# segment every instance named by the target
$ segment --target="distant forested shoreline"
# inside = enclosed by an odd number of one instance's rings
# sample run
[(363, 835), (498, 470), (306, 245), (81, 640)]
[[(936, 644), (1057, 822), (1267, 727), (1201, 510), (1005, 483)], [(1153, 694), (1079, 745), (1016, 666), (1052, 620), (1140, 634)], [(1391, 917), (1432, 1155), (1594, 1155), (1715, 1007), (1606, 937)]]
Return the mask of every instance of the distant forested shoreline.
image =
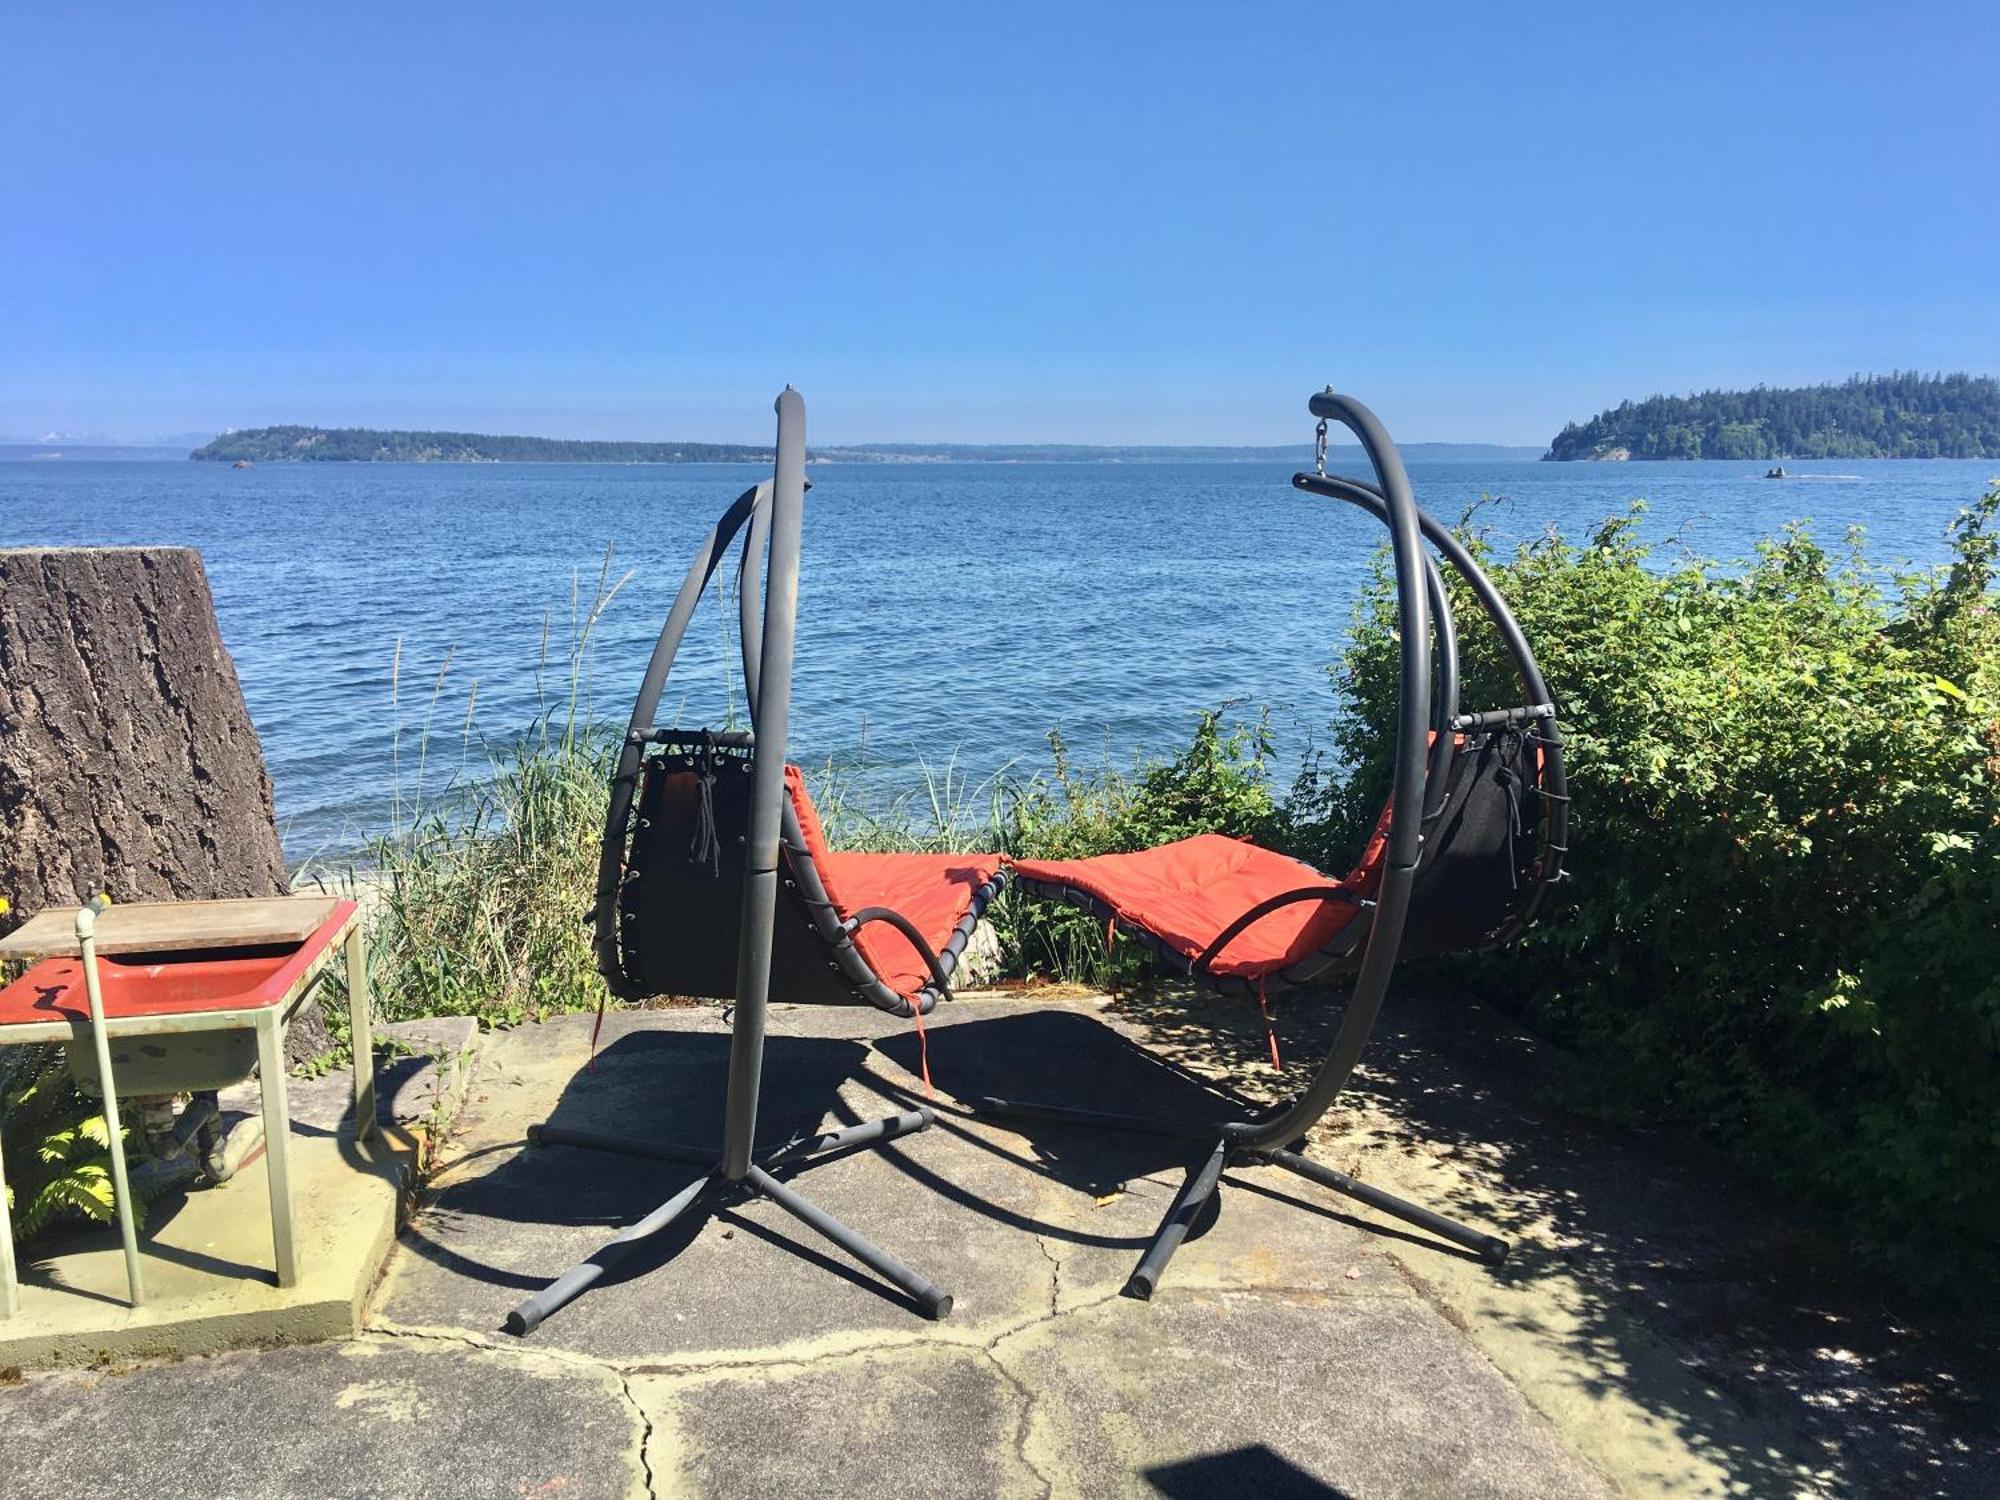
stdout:
[(189, 454), (196, 461), (309, 462), (497, 462), (658, 463), (771, 462), (771, 448), (716, 443), (591, 441), (437, 431), (316, 428), (307, 426), (277, 426), (228, 432)]
[[(772, 463), (771, 447), (694, 442), (595, 441), (418, 430), (330, 429), (306, 426), (278, 426), (231, 431), (189, 454), (196, 461), (247, 462), (441, 462), (645, 464), (692, 463)], [(1258, 462), (1306, 465), (1314, 453), (1310, 443), (1256, 446), (1198, 445), (964, 444), (883, 443), (815, 448), (808, 455), (815, 463), (1067, 463)], [(1483, 462), (1532, 459), (1538, 450), (1496, 444), (1427, 442), (1401, 445), (1405, 455), (1434, 462)]]
[(1745, 391), (1710, 391), (1682, 397), (1658, 396), (1623, 404), (1561, 430), (1544, 456), (1547, 460), (1684, 459), (1776, 460), (1826, 458), (2000, 458), (2000, 380), (1960, 373), (1940, 375), (1900, 372), (1885, 376), (1856, 376), (1840, 383), (1798, 388), (1759, 387)]

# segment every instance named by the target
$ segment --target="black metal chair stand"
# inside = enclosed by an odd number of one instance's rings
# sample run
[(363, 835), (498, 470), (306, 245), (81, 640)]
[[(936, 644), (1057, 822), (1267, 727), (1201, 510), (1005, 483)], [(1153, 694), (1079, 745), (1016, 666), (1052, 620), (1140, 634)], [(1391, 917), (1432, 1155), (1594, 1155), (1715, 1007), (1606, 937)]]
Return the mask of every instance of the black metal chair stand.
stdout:
[(924, 1108), (793, 1141), (755, 1154), (735, 1179), (726, 1173), (724, 1156), (719, 1150), (640, 1140), (561, 1127), (541, 1126), (529, 1130), (531, 1145), (564, 1146), (691, 1164), (706, 1168), (701, 1175), (550, 1284), (519, 1303), (507, 1316), (505, 1327), (509, 1333), (526, 1334), (602, 1278), (649, 1241), (697, 1208), (713, 1210), (760, 1195), (769, 1199), (906, 1294), (932, 1319), (944, 1319), (953, 1308), (952, 1296), (815, 1205), (774, 1174), (788, 1168), (804, 1168), (847, 1150), (876, 1146), (929, 1127), (936, 1120), (933, 1111)]
[(1263, 1164), (1279, 1167), (1387, 1215), (1416, 1226), (1475, 1255), (1490, 1265), (1502, 1264), (1512, 1248), (1507, 1241), (1462, 1224), (1303, 1156), (1303, 1139), (1279, 1147), (1245, 1144), (1259, 1132), (1259, 1121), (1232, 1122), (1220, 1128), (1196, 1128), (1156, 1119), (988, 1096), (971, 1102), (974, 1113), (993, 1118), (1016, 1118), (1084, 1128), (1160, 1136), (1206, 1145), (1207, 1153), (1191, 1166), (1127, 1283), (1126, 1293), (1142, 1300), (1151, 1298), (1172, 1258), (1219, 1191), (1225, 1171), (1233, 1165)]
[[(1498, 1265), (1509, 1244), (1311, 1160), (1301, 1150), (1306, 1131), (1326, 1113), (1350, 1078), (1380, 1013), (1396, 965), (1403, 956), (1492, 947), (1529, 926), (1546, 886), (1561, 878), (1569, 804), (1555, 709), (1530, 647), (1507, 605), (1465, 546), (1418, 508), (1395, 444), (1365, 405), (1327, 389), (1308, 402), (1318, 425), (1316, 470), (1294, 477), (1296, 489), (1357, 505), (1387, 525), (1392, 543), (1401, 674), (1391, 792), (1381, 837), (1352, 874), (1338, 883), (1284, 856), (1263, 852), (1261, 880), (1272, 883), (1242, 913), (1212, 913), (1213, 929), (1197, 931), (1185, 904), (1170, 911), (1148, 905), (1160, 867), (1142, 879), (1133, 872), (1146, 860), (1174, 859), (1212, 834), (1142, 853), (1069, 861), (1019, 861), (1016, 882), (1029, 892), (1080, 904), (1192, 978), (1256, 994), (1322, 983), (1331, 974), (1353, 974), (1353, 989), (1329, 1052), (1302, 1094), (1255, 1118), (1185, 1124), (1051, 1104), (986, 1098), (973, 1105), (982, 1114), (1185, 1139), (1207, 1148), (1188, 1173), (1128, 1283), (1128, 1293), (1147, 1299), (1233, 1164), (1275, 1165)], [(1450, 563), (1500, 636), (1526, 697), (1522, 706), (1470, 714), (1460, 713), (1458, 643), (1447, 589), (1426, 541)], [(1275, 912), (1339, 914), (1346, 920), (1324, 941), (1290, 940), (1303, 949), (1222, 965), (1229, 946)], [(1327, 424), (1338, 421), (1355, 433), (1375, 470), (1374, 484), (1325, 473)]]
[[(794, 869), (784, 884), (795, 889), (810, 866), (786, 866), (786, 831), (797, 824), (785, 789), (785, 756), (792, 677), (805, 475), (805, 410), (800, 395), (789, 387), (778, 397), (775, 479), (745, 495), (709, 536), (669, 616), (643, 684), (614, 782), (598, 895), (598, 950), (609, 980), (618, 973), (622, 894), (638, 871), (626, 868), (627, 826), (646, 821), (635, 813), (634, 796), (659, 696), (682, 632), (730, 537), (747, 521), (745, 582), (754, 581), (755, 555), (769, 538), (761, 640), (744, 631), (746, 682), (752, 704), (753, 734), (731, 736), (742, 747), (752, 744), (747, 835), (740, 851), (742, 874), (729, 1074), (721, 1147), (699, 1148), (547, 1126), (529, 1132), (535, 1146), (599, 1150), (697, 1165), (703, 1174), (510, 1312), (504, 1326), (515, 1335), (529, 1332), (698, 1205), (721, 1206), (750, 1197), (766, 1197), (913, 1299), (931, 1318), (944, 1318), (952, 1308), (952, 1297), (812, 1203), (778, 1176), (848, 1150), (880, 1145), (930, 1126), (935, 1115), (923, 1108), (758, 1151), (755, 1143), (782, 869)], [(882, 990), (875, 976), (858, 967), (851, 940), (858, 923), (827, 931), (826, 963), (849, 989)], [(923, 957), (940, 984), (949, 965), (926, 947)], [(715, 837), (711, 789), (704, 787), (705, 829)], [(745, 627), (751, 624), (751, 594), (744, 590)], [(921, 993), (913, 1003), (919, 1014), (934, 998)]]

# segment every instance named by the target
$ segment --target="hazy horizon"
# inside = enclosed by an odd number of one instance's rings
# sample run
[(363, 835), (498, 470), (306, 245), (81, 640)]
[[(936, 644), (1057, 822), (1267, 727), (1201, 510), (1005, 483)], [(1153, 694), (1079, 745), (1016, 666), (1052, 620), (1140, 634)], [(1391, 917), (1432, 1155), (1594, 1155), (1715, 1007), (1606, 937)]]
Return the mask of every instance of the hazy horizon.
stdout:
[[(1310, 438), (1270, 443), (1240, 443), (1189, 438), (1169, 443), (1153, 442), (1080, 441), (1027, 438), (990, 442), (966, 442), (950, 439), (850, 439), (813, 436), (812, 447), (819, 450), (884, 451), (902, 449), (1005, 448), (1036, 447), (1251, 450), (1312, 447)], [(161, 436), (122, 437), (101, 432), (51, 432), (36, 436), (0, 431), (0, 447), (65, 446), (70, 447), (197, 448), (220, 436), (269, 427), (294, 426), (329, 429), (329, 423), (271, 423), (252, 427), (236, 426)], [(352, 424), (362, 430), (455, 432), (486, 437), (522, 437), (563, 441), (600, 441), (642, 443), (759, 443), (757, 439), (716, 439), (704, 434), (683, 432), (660, 436), (624, 434), (600, 439), (569, 433), (524, 433), (475, 428), (441, 428), (406, 424)], [(1440, 446), (1530, 450), (1546, 449), (1547, 443), (1516, 444), (1475, 439), (1451, 438), (1412, 441), (1400, 447)], [(1331, 449), (1358, 451), (1358, 444), (1336, 441)]]

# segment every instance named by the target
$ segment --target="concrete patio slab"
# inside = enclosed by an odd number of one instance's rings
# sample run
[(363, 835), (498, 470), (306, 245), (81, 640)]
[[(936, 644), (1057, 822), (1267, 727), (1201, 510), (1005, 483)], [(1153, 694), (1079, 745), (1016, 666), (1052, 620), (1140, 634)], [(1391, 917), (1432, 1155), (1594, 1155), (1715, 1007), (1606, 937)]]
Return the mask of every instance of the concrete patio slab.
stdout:
[[(1251, 1099), (1277, 1088), (1254, 1010), (1162, 997), (964, 998), (930, 1025), (939, 1122), (930, 1130), (796, 1174), (798, 1186), (959, 1294), (954, 1316), (932, 1323), (767, 1203), (738, 1204), (695, 1224), (522, 1339), (497, 1331), (505, 1309), (684, 1180), (684, 1168), (563, 1148), (524, 1148), (526, 1127), (543, 1119), (669, 1139), (703, 1140), (719, 1116), (724, 1028), (713, 1010), (615, 1014), (593, 1072), (583, 1016), (487, 1038), (458, 1134), (389, 1266), (360, 1343), (386, 1374), (339, 1379), (295, 1350), (161, 1366), (87, 1386), (68, 1373), (0, 1384), (0, 1429), (79, 1500), (205, 1482), (218, 1495), (429, 1494), (722, 1496), (869, 1493), (956, 1496), (1991, 1495), (1997, 1449), (1972, 1403), (1954, 1409), (1885, 1383), (1889, 1337), (1907, 1370), (1915, 1337), (1850, 1299), (1783, 1323), (1772, 1300), (1800, 1296), (1769, 1223), (1707, 1172), (1531, 1103), (1541, 1053), (1491, 1013), (1414, 995), (1395, 1013), (1355, 1088), (1311, 1141), (1315, 1158), (1517, 1240), (1499, 1271), (1273, 1169), (1232, 1170), (1213, 1219), (1199, 1224), (1151, 1303), (1122, 1297), (1123, 1282), (1187, 1160), (1176, 1142), (981, 1120), (961, 1101), (994, 1092), (1189, 1117), (1223, 1106), (1212, 1079)], [(765, 1121), (769, 1139), (889, 1112), (923, 1099), (916, 1037), (863, 1010), (785, 1009), (775, 1013)], [(306, 1452), (255, 1453), (232, 1430), (205, 1469), (192, 1439), (159, 1436), (162, 1410), (176, 1424), (322, 1423)], [(84, 1402), (123, 1452), (58, 1472), (42, 1451), (80, 1423)], [(1287, 1049), (1308, 1060), (1336, 1006), (1280, 1015)], [(1974, 1392), (1978, 1370), (1924, 1339), (1935, 1388)], [(154, 1477), (148, 1443), (178, 1455)]]
[(239, 1497), (312, 1496), (319, 1500), (462, 1500), (487, 1496), (575, 1500), (645, 1494), (646, 1477), (638, 1457), (644, 1425), (613, 1374), (554, 1361), (497, 1355), (462, 1345), (361, 1340), (340, 1344), (229, 1354), (126, 1371), (68, 1372), (0, 1390), (0, 1428), (6, 1435), (0, 1494), (56, 1497), (196, 1496), (235, 1500)]
[[(353, 1138), (350, 1084), (345, 1070), (293, 1082), (291, 1164), (300, 1282), (289, 1289), (277, 1286), (260, 1115), (232, 1125), (228, 1140), (237, 1175), (223, 1186), (171, 1192), (149, 1205), (140, 1237), (147, 1302), (137, 1310), (128, 1306), (124, 1263), (116, 1232), (108, 1226), (79, 1227), (38, 1244), (23, 1261), (20, 1312), (0, 1319), (0, 1367), (28, 1368), (207, 1353), (248, 1345), (346, 1338), (360, 1330), (363, 1307), (394, 1241), (402, 1189), (430, 1133), (439, 1132), (463, 1080), (476, 1026), (445, 1021), (384, 1026), (378, 1065), (380, 1134), (358, 1147)], [(255, 1083), (230, 1091), (236, 1104), (257, 1097)]]
[(1259, 1291), (1179, 1291), (1143, 1309), (1122, 1298), (1032, 1328), (999, 1344), (993, 1354), (1028, 1397), (1028, 1427), (1021, 1447), (1046, 1476), (1089, 1477), (1084, 1493), (1107, 1496), (1262, 1496), (1275, 1493), (1570, 1500), (1607, 1494), (1604, 1482), (1567, 1452), (1552, 1426), (1530, 1414), (1516, 1391), (1425, 1304), (1407, 1296), (1330, 1299)]
[[(567, 1018), (489, 1038), (452, 1150), (386, 1276), (370, 1325), (385, 1336), (465, 1338), (533, 1360), (554, 1355), (616, 1371), (650, 1423), (646, 1455), (658, 1495), (829, 1495), (896, 1484), (912, 1493), (971, 1496), (1214, 1493), (1601, 1495), (1604, 1482), (1410, 1284), (1377, 1236), (1316, 1189), (1272, 1168), (1232, 1171), (1223, 1211), (1197, 1228), (1152, 1304), (1122, 1298), (1125, 1279), (1175, 1188), (1192, 1148), (1170, 1140), (1037, 1127), (1029, 1134), (970, 1114), (961, 1100), (992, 1092), (1090, 1099), (1143, 1113), (1220, 1118), (1227, 1102), (1145, 1052), (1102, 1002), (966, 998), (930, 1024), (929, 1049), (939, 1121), (932, 1129), (798, 1173), (798, 1187), (957, 1294), (953, 1316), (934, 1324), (766, 1201), (737, 1204), (691, 1225), (520, 1340), (497, 1331), (508, 1307), (690, 1179), (692, 1168), (521, 1141), (535, 1121), (699, 1142), (719, 1121), (726, 1033), (712, 1010), (614, 1015), (591, 1067), (588, 1018)], [(788, 1007), (775, 1011), (765, 1094), (768, 1139), (886, 1114), (924, 1100), (915, 1038), (854, 1010)], [(1446, 1411), (1458, 1430), (1432, 1431)]]

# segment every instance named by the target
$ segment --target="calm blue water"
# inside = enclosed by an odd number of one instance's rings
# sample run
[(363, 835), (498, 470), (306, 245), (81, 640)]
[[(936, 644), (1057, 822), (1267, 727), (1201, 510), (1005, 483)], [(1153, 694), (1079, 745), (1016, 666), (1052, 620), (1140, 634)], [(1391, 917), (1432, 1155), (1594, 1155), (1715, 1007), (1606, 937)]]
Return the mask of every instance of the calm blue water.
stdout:
[[(1269, 703), (1283, 752), (1293, 756), (1334, 709), (1323, 669), (1337, 651), (1380, 530), (1358, 512), (1293, 492), (1280, 465), (963, 465), (817, 467), (807, 509), (794, 757), (868, 761), (881, 788), (913, 785), (919, 757), (981, 776), (1011, 761), (1040, 766), (1052, 725), (1088, 760), (1171, 748), (1204, 706)], [(288, 849), (296, 857), (350, 850), (387, 825), (396, 784), (413, 789), (418, 732), (441, 671), (428, 766), (432, 783), (457, 771), (468, 698), (477, 687), (470, 761), (567, 696), (574, 587), (587, 607), (607, 544), (614, 578), (632, 574), (600, 619), (583, 679), (598, 714), (622, 724), (653, 637), (694, 545), (731, 498), (760, 475), (749, 467), (274, 465), (248, 470), (186, 463), (0, 464), (0, 545), (174, 543), (199, 547), (270, 766)], [(1942, 560), (1947, 523), (2000, 466), (1989, 462), (1847, 462), (1787, 465), (1792, 472), (1860, 474), (1856, 482), (1767, 483), (1758, 464), (1416, 464), (1411, 471), (1423, 504), (1448, 519), (1483, 494), (1506, 497), (1483, 514), (1498, 540), (1525, 540), (1555, 525), (1575, 533), (1641, 495), (1653, 505), (1646, 532), (1727, 559), (1789, 520), (1810, 515), (1828, 541), (1863, 523), (1876, 562)], [(668, 691), (684, 722), (712, 722), (725, 705), (723, 612), (713, 612)]]

